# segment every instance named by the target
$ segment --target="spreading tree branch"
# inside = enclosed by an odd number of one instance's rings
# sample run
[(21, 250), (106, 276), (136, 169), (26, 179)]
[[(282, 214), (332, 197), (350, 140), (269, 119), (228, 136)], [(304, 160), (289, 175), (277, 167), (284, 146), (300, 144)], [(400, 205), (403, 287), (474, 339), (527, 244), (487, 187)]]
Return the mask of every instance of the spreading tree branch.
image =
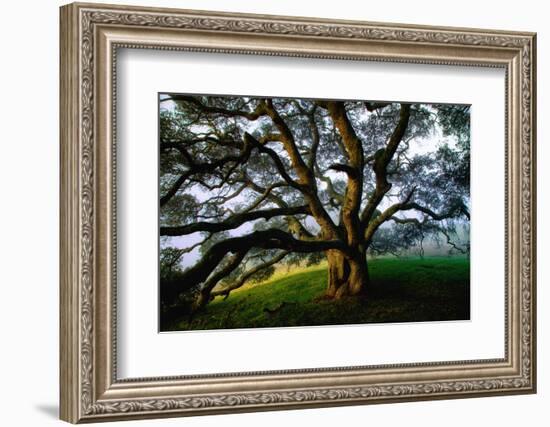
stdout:
[(391, 185), (387, 180), (387, 167), (393, 156), (398, 146), (405, 134), (409, 123), (410, 115), (410, 104), (401, 104), (401, 107), (398, 122), (391, 135), (385, 148), (378, 150), (374, 156), (374, 162), (372, 166), (376, 179), (376, 184), (374, 192), (370, 196), (366, 205), (361, 215), (362, 226), (366, 228), (370, 221), (376, 209), (387, 192), (391, 189)]
[(268, 220), (274, 217), (302, 214), (309, 214), (311, 210), (306, 206), (298, 206), (294, 207), (277, 208), (239, 213), (237, 213), (222, 221), (218, 222), (196, 222), (185, 225), (177, 226), (160, 226), (160, 236), (180, 236), (202, 231), (213, 233), (237, 228), (245, 223), (259, 219), (263, 219)]
[(184, 182), (194, 175), (199, 174), (212, 173), (231, 162), (235, 163), (226, 177), (234, 170), (236, 166), (247, 161), (251, 153), (252, 147), (245, 139), (240, 153), (236, 155), (228, 155), (214, 161), (205, 163), (195, 163), (190, 157), (187, 165), (189, 169), (182, 173), (178, 179), (173, 183), (169, 189), (160, 199), (160, 205), (161, 207), (167, 204), (173, 196), (175, 196)]
[(310, 207), (312, 214), (327, 237), (334, 237), (338, 235), (339, 231), (321, 202), (318, 196), (317, 186), (313, 172), (305, 163), (296, 145), (293, 134), (288, 126), (273, 104), (271, 100), (266, 100), (265, 104), (266, 112), (280, 132), (282, 144), (289, 157), (292, 167), (298, 178), (298, 187), (294, 186), (303, 194), (306, 201)]
[(206, 280), (211, 273), (222, 261), (229, 252), (237, 253), (248, 252), (251, 248), (270, 249), (281, 249), (296, 252), (307, 253), (325, 251), (331, 249), (336, 249), (345, 253), (349, 253), (347, 246), (340, 240), (314, 240), (308, 241), (296, 239), (290, 234), (278, 229), (267, 229), (269, 230), (255, 231), (246, 235), (226, 239), (213, 245), (194, 266), (184, 271), (179, 280), (176, 289), (171, 289), (168, 293), (173, 294), (181, 293), (195, 288)]
[(451, 206), (446, 212), (438, 213), (427, 207), (421, 205), (417, 203), (412, 202), (410, 203), (406, 203), (399, 209), (403, 211), (410, 210), (416, 210), (423, 213), (427, 215), (433, 219), (439, 221), (452, 218), (455, 218), (462, 215), (470, 219), (470, 215), (468, 211), (462, 202), (458, 202)]
[(414, 202), (409, 202), (415, 189), (413, 189), (404, 201), (391, 206), (369, 223), (365, 233), (365, 238), (367, 242), (371, 240), (378, 228), (385, 222), (391, 220), (395, 222), (413, 222), (418, 224), (422, 224), (418, 220), (412, 219), (398, 219), (392, 215), (400, 211), (415, 210), (424, 213), (433, 220), (440, 221), (447, 219), (456, 218), (460, 216), (466, 216), (469, 220), (469, 214), (462, 203), (462, 202), (457, 203), (450, 207), (447, 211), (439, 213), (434, 211), (431, 209)]
[(229, 297), (230, 292), (241, 287), (251, 278), (256, 274), (276, 264), (284, 259), (291, 252), (287, 251), (283, 251), (271, 259), (263, 263), (257, 265), (252, 268), (244, 273), (240, 278), (222, 289), (211, 292), (212, 296), (224, 295), (224, 300)]
[(364, 234), (367, 245), (369, 244), (379, 227), (385, 222), (391, 219), (394, 214), (405, 207), (412, 197), (417, 187), (413, 187), (409, 192), (403, 201), (395, 204), (389, 207), (381, 213), (369, 223)]
[(241, 251), (237, 252), (232, 256), (230, 257), (228, 261), (223, 267), (213, 274), (206, 280), (201, 289), (201, 292), (204, 296), (203, 302), (208, 302), (212, 289), (217, 285), (219, 281), (226, 277), (230, 274), (237, 268), (244, 258), (247, 252), (245, 249)]
[(361, 242), (359, 212), (361, 203), (363, 188), (363, 177), (364, 155), (362, 142), (357, 135), (347, 115), (345, 104), (344, 102), (329, 101), (326, 106), (330, 116), (342, 139), (343, 144), (347, 154), (348, 164), (334, 164), (330, 166), (331, 169), (345, 172), (348, 177), (342, 208), (341, 216), (343, 224), (346, 230), (348, 244), (352, 246), (356, 246)]
[(261, 152), (266, 154), (270, 156), (274, 163), (279, 174), (285, 181), (288, 185), (300, 191), (303, 191), (304, 186), (297, 182), (287, 173), (286, 168), (284, 164), (278, 154), (272, 149), (267, 147), (247, 132), (245, 132), (244, 137), (244, 141), (252, 146), (256, 148)]
[[(289, 228), (292, 233), (300, 238), (310, 239), (314, 237), (302, 224), (295, 216), (290, 215), (285, 217), (288, 224)], [(268, 191), (268, 189), (260, 186), (254, 182), (250, 179), (248, 179), (247, 183), (252, 190), (258, 193), (263, 195), (267, 193), (267, 196), (271, 202), (282, 208), (288, 208), (289, 206), (282, 198)]]
[(205, 105), (197, 98), (192, 96), (175, 94), (168, 97), (159, 102), (172, 101), (177, 103), (182, 102), (186, 102), (194, 105), (201, 111), (207, 113), (224, 115), (230, 117), (242, 117), (252, 121), (254, 121), (266, 114), (264, 104), (260, 103), (254, 111), (235, 110)]

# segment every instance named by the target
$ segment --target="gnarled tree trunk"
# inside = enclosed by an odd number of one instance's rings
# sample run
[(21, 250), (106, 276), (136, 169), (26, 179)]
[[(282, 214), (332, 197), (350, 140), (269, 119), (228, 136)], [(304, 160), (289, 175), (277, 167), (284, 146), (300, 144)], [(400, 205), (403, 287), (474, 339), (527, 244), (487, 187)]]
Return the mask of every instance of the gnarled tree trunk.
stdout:
[(365, 295), (369, 285), (369, 275), (367, 261), (365, 252), (361, 250), (357, 250), (353, 257), (345, 256), (342, 252), (335, 250), (328, 250), (326, 254), (328, 265), (328, 279), (326, 295), (329, 298), (339, 299), (346, 296), (350, 296)]

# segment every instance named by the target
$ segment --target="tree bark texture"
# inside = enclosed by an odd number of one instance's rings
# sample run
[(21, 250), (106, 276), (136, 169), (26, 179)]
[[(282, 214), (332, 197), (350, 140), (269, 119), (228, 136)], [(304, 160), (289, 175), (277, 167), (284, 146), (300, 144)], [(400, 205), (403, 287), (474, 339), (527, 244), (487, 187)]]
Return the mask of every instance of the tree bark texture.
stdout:
[(328, 250), (326, 254), (328, 265), (328, 271), (326, 295), (327, 298), (338, 299), (348, 296), (353, 296), (366, 295), (369, 287), (369, 276), (367, 260), (365, 251), (359, 250), (350, 255), (346, 255), (339, 251), (335, 250)]

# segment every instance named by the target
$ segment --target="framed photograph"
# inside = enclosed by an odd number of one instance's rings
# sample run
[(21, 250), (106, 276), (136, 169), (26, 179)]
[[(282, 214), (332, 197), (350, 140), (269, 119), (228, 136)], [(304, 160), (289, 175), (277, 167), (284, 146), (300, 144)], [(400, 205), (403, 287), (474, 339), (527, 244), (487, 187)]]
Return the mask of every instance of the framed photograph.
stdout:
[(71, 423), (526, 393), (536, 392), (535, 288), (536, 268), (535, 102), (536, 34), (528, 33), (88, 4), (72, 4), (61, 7), (61, 281), (60, 418)]

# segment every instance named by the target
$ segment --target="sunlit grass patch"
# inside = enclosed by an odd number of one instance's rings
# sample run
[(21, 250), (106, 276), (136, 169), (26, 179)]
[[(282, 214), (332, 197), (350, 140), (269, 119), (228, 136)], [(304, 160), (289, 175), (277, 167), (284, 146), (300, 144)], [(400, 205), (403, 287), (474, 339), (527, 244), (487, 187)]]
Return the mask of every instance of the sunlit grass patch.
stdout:
[(218, 297), (208, 304), (203, 311), (195, 314), (191, 319), (183, 318), (173, 323), (169, 329), (178, 330), (244, 328), (295, 326), (422, 321), (465, 320), (470, 317), (469, 262), (467, 257), (449, 257), (403, 258), (392, 257), (369, 260), (371, 286), (366, 298), (348, 297), (338, 301), (322, 299), (327, 283), (326, 264), (307, 268), (299, 267), (287, 272), (280, 270), (266, 282), (247, 286), (232, 292), (228, 298)]

